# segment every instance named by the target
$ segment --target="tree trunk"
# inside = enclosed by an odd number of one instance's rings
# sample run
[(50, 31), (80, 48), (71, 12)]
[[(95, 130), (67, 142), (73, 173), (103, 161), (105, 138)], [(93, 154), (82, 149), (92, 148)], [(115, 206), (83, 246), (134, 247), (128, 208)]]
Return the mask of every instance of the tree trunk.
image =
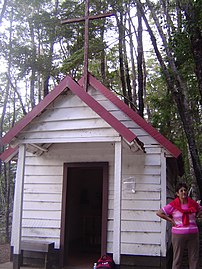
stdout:
[(30, 96), (31, 108), (34, 108), (35, 106), (35, 86), (36, 70), (36, 47), (35, 42), (34, 31), (31, 19), (29, 22), (29, 23), (31, 39), (32, 49), (32, 57), (31, 61), (32, 61), (31, 69), (30, 86)]
[(2, 9), (0, 15), (0, 24), (1, 24), (4, 16), (5, 10), (6, 12), (7, 4), (8, 0), (4, 0)]
[(137, 61), (138, 79), (138, 107), (139, 105), (138, 113), (143, 119), (144, 115), (144, 108), (143, 91), (144, 87), (143, 78), (143, 50), (142, 31), (142, 18), (141, 13), (139, 9), (139, 6), (137, 6), (138, 25), (137, 45)]
[[(128, 20), (129, 28), (129, 37), (130, 53), (131, 62), (132, 76), (132, 92), (133, 92), (132, 96), (133, 96), (132, 102), (134, 103), (134, 106), (137, 107), (137, 84), (136, 80), (137, 78), (135, 63), (134, 56), (134, 46), (132, 36), (132, 31), (131, 27), (132, 25), (134, 30), (135, 32), (135, 28), (133, 24), (132, 24), (132, 20), (130, 15), (130, 11), (128, 12), (129, 18), (129, 22)], [(136, 111), (137, 111), (137, 109), (136, 107)]]
[(120, 76), (122, 88), (123, 95), (124, 97), (124, 101), (127, 105), (129, 104), (128, 99), (127, 93), (126, 90), (125, 73), (124, 66), (124, 62), (123, 45), (124, 32), (123, 19), (123, 15), (121, 10), (120, 13), (120, 18), (119, 20), (117, 13), (116, 16), (117, 23), (119, 35), (119, 60), (120, 72)]
[(200, 1), (193, 3), (193, 1), (186, 1), (186, 5), (181, 4), (184, 11), (185, 9), (186, 19), (187, 23), (188, 21), (187, 30), (189, 32), (189, 36), (191, 44), (194, 62), (195, 62), (195, 72), (197, 79), (199, 88), (200, 98), (200, 102), (202, 105), (202, 34), (201, 17), (202, 9)]
[[(151, 11), (153, 18), (158, 29), (163, 42), (166, 49), (167, 57), (169, 64), (168, 69), (166, 66), (158, 49), (156, 40), (150, 26), (144, 13), (142, 5), (139, 0), (138, 0), (138, 4), (149, 33), (151, 38), (152, 43), (163, 72), (165, 76), (168, 86), (177, 105), (178, 111), (188, 143), (193, 165), (194, 170), (196, 178), (199, 187), (200, 193), (201, 198), (202, 196), (202, 168), (200, 163), (199, 154), (195, 140), (195, 135), (194, 130), (193, 121), (191, 117), (191, 113), (189, 107), (189, 103), (186, 97), (186, 93), (187, 91), (186, 86), (181, 77), (175, 65), (174, 60), (170, 51), (168, 45), (160, 27), (160, 25), (157, 20), (156, 16), (151, 8), (151, 6), (149, 7)], [(169, 67), (170, 73), (168, 70)]]
[[(105, 50), (104, 45), (101, 52), (101, 74), (102, 80), (104, 85), (107, 86), (106, 83), (107, 82), (106, 79), (106, 63), (105, 54)], [(103, 44), (104, 38), (104, 25), (102, 25), (101, 28), (101, 41)]]
[[(127, 94), (129, 102), (128, 106), (129, 105), (132, 109), (133, 108), (132, 95), (131, 83), (130, 78), (129, 69), (128, 60), (126, 46), (126, 40), (127, 39), (123, 38), (123, 50), (124, 60), (125, 74), (126, 80), (127, 90)], [(125, 25), (124, 28), (125, 30)], [(124, 32), (125, 34), (125, 31)]]
[[(49, 82), (51, 75), (52, 64), (53, 54), (55, 39), (55, 35), (53, 35), (50, 39), (50, 46), (48, 60), (47, 69), (45, 73), (44, 80), (43, 86), (44, 84), (43, 92), (44, 98), (49, 92)], [(55, 5), (54, 16), (57, 17), (58, 11), (59, 1), (57, 0), (55, 1)], [(56, 29), (52, 30), (55, 31), (55, 30)]]

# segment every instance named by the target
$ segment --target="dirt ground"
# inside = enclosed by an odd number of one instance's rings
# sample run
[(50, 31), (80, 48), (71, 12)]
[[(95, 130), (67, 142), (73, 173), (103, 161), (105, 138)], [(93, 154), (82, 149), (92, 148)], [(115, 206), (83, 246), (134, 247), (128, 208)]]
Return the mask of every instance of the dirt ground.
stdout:
[(0, 263), (4, 263), (10, 261), (10, 245), (8, 244), (0, 244)]

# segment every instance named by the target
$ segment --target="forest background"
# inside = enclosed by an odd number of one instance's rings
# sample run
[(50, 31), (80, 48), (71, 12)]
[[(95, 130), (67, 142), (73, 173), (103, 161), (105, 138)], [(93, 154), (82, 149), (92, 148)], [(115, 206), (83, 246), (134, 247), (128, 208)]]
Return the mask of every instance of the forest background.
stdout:
[[(90, 2), (89, 14), (94, 15), (100, 13), (113, 12), (113, 16), (91, 21), (89, 27), (89, 71), (142, 117), (153, 125), (162, 134), (179, 147), (183, 154), (184, 168), (184, 179), (192, 186), (193, 194), (197, 200), (202, 198), (202, 127), (201, 123), (202, 115), (201, 107), (202, 103), (202, 0), (157, 0), (153, 1), (145, 0), (94, 0)], [(85, 1), (61, 0), (0, 0), (0, 57), (1, 61), (0, 76), (0, 138), (25, 115), (57, 85), (65, 75), (69, 74), (76, 79), (80, 78), (83, 72), (84, 38), (84, 22), (62, 25), (61, 20), (82, 17), (85, 13)], [(15, 179), (16, 162), (12, 160), (7, 163), (0, 161), (0, 234), (1, 242), (9, 242), (12, 217), (13, 198)], [(7, 148), (0, 145), (0, 154)]]

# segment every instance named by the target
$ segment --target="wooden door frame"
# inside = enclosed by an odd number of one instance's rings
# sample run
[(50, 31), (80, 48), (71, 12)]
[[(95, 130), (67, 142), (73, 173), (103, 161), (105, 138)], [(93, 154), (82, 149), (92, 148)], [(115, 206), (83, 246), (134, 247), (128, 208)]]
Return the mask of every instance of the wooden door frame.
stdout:
[(64, 260), (65, 238), (65, 224), (66, 202), (67, 194), (68, 170), (70, 168), (102, 168), (103, 172), (102, 196), (102, 214), (101, 235), (101, 255), (102, 255), (106, 254), (107, 250), (107, 229), (108, 207), (108, 169), (109, 165), (108, 162), (80, 162), (76, 163), (64, 163), (63, 170), (63, 180), (62, 201), (61, 222), (60, 244), (60, 264), (62, 268), (64, 265)]

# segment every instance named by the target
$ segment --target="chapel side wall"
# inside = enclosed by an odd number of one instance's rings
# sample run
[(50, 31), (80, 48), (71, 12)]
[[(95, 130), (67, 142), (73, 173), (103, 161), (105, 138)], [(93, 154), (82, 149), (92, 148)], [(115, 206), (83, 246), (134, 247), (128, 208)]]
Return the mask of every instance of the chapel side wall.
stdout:
[[(50, 150), (42, 155), (37, 157), (31, 154), (27, 154), (26, 159), (25, 171), (24, 194), (22, 229), (22, 233), (23, 239), (44, 240), (55, 242), (55, 247), (59, 249), (60, 243), (61, 211), (62, 205), (63, 164), (67, 162), (109, 162), (109, 189), (108, 230), (108, 235), (113, 233), (113, 200), (114, 156), (114, 147), (113, 143), (72, 143), (70, 144), (56, 144), (52, 146)], [(111, 237), (108, 236), (108, 252), (112, 251), (112, 245)]]
[[(124, 154), (124, 164), (122, 182), (122, 200), (121, 223), (121, 255), (137, 255), (160, 256), (161, 243), (160, 232), (160, 223), (155, 213), (159, 207), (160, 203), (161, 177), (161, 149), (156, 147), (151, 148), (147, 147), (147, 154), (140, 152), (136, 154), (127, 150)], [(134, 178), (135, 182), (135, 191), (132, 193), (125, 182), (130, 178)]]

